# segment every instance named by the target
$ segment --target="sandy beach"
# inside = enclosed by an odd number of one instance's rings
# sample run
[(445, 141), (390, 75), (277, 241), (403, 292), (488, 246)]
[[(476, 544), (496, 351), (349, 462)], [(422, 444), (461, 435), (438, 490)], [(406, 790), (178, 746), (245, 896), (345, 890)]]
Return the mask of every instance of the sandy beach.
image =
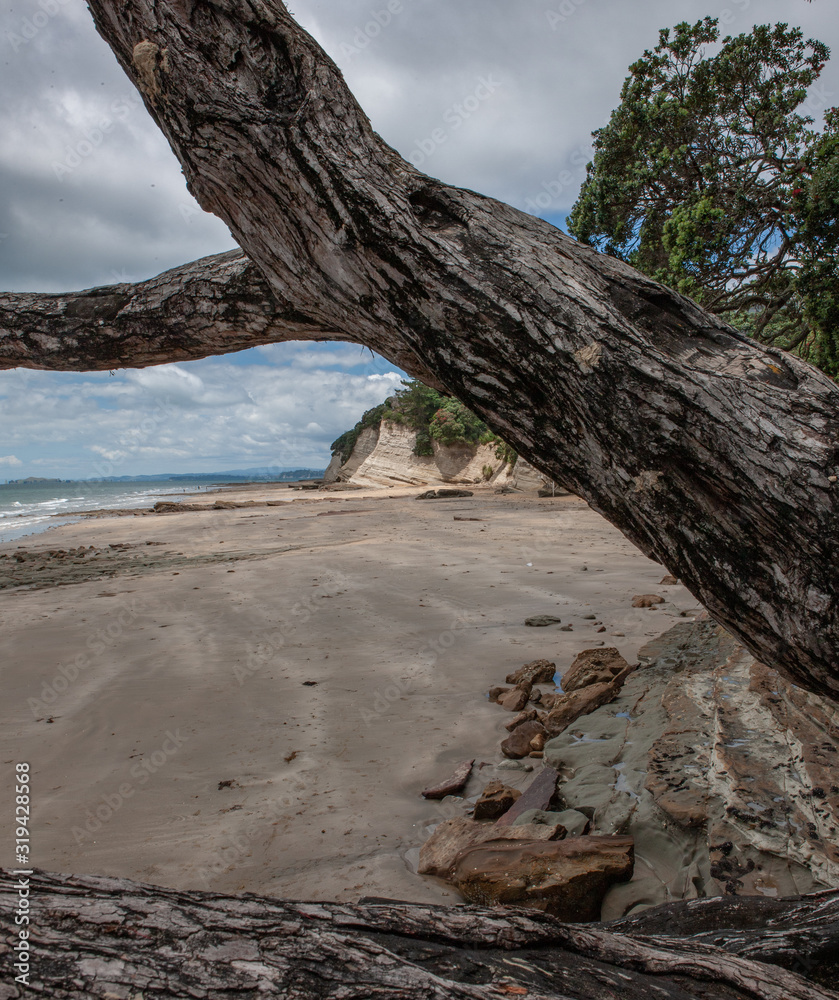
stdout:
[[(645, 557), (585, 503), (571, 496), (544, 499), (477, 488), (471, 498), (416, 501), (417, 488), (304, 493), (266, 488), (224, 492), (224, 501), (273, 502), (267, 506), (89, 519), (0, 547), (2, 641), (4, 794), (10, 795), (11, 762), (28, 761), (32, 769), (33, 864), (46, 870), (126, 876), (175, 888), (251, 891), (293, 898), (352, 900), (371, 895), (418, 901), (457, 900), (450, 886), (413, 873), (420, 846), (436, 822), (465, 812), (490, 777), (525, 785), (526, 772), (495, 771), (505, 719), (486, 697), (487, 689), (526, 661), (546, 657), (565, 670), (581, 650), (601, 644), (616, 646), (631, 663), (643, 644), (698, 608), (684, 587), (660, 587), (665, 569)], [(477, 762), (463, 801), (428, 802), (419, 793), (471, 757)], [(525, 617), (554, 614), (573, 629), (525, 627)], [(631, 608), (634, 594), (661, 593), (667, 601), (656, 610)], [(13, 832), (7, 819), (3, 828), (4, 865), (12, 865)]]

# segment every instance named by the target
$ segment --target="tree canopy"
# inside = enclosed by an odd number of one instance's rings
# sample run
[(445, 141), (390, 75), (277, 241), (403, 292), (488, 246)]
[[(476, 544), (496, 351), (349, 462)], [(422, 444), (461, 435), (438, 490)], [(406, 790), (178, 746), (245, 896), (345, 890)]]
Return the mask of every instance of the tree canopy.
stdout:
[[(819, 135), (804, 103), (830, 55), (828, 47), (785, 24), (756, 26), (751, 32), (721, 40), (717, 19), (708, 17), (692, 25), (686, 22), (660, 32), (658, 45), (632, 65), (609, 124), (594, 133), (594, 158), (568, 222), (571, 235), (634, 266), (698, 301), (759, 340), (796, 352), (838, 375), (836, 286), (839, 280), (835, 215), (839, 189), (836, 112), (828, 112), (825, 130)], [(706, 47), (720, 44), (717, 54), (706, 55)]]

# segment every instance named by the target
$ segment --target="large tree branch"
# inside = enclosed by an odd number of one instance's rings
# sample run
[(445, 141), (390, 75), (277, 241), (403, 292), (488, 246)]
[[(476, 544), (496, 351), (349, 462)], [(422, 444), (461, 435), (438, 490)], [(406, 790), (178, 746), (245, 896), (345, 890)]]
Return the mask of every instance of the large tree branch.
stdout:
[[(0, 369), (23, 367), (57, 370), (105, 370), (126, 367), (140, 368), (157, 364), (198, 359), (276, 342), (350, 339), (340, 331), (329, 329), (298, 312), (291, 303), (274, 293), (260, 272), (240, 249), (185, 264), (139, 284), (124, 283), (71, 293), (0, 293)], [(413, 364), (418, 376), (432, 385), (437, 381), (429, 370), (420, 374), (414, 356), (405, 356), (397, 344), (381, 344), (396, 365)]]
[[(31, 915), (30, 986), (39, 993), (63, 1000), (136, 995), (215, 1000), (262, 996), (293, 998), (371, 998), (495, 1000), (500, 997), (525, 995), (533, 1000), (648, 1000), (651, 996), (685, 1000), (837, 1000), (839, 994), (780, 967), (741, 957), (768, 924), (775, 949), (799, 947), (799, 967), (819, 977), (833, 977), (836, 964), (822, 958), (823, 923), (836, 915), (836, 896), (778, 902), (773, 912), (765, 914), (762, 900), (721, 901), (716, 909), (714, 944), (691, 940), (691, 926), (705, 930), (707, 900), (654, 910), (636, 933), (645, 934), (672, 915), (680, 931), (641, 937), (609, 926), (564, 924), (540, 913), (513, 908), (449, 907), (414, 905), (360, 905), (289, 902), (252, 895), (238, 896), (170, 890), (121, 879), (37, 873), (28, 882)], [(17, 877), (0, 870), (0, 916), (9, 944), (16, 936)], [(8, 978), (0, 992), (8, 1000), (30, 994)], [(813, 946), (802, 931), (807, 927), (817, 938)]]
[(839, 390), (827, 377), (796, 359), (755, 345), (691, 302), (627, 267), (576, 243), (546, 223), (490, 199), (425, 177), (374, 134), (336, 67), (277, 0), (90, 0), (97, 26), (136, 85), (182, 163), (190, 188), (204, 207), (222, 217), (290, 314), (333, 336), (371, 346), (415, 374), (434, 372), (438, 383), (466, 402), (538, 468), (567, 484), (685, 582), (695, 595), (760, 658), (818, 691), (839, 694), (839, 487)]

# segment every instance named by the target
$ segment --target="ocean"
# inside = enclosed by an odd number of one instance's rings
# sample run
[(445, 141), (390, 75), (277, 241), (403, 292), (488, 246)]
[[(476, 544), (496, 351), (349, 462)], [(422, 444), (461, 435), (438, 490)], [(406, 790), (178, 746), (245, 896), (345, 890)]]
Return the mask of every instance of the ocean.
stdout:
[(110, 482), (94, 481), (11, 484), (0, 484), (0, 542), (8, 542), (44, 531), (53, 526), (78, 520), (73, 515), (80, 512), (104, 508), (138, 508), (149, 507), (165, 496), (196, 494), (228, 484), (209, 477), (205, 480), (175, 481)]

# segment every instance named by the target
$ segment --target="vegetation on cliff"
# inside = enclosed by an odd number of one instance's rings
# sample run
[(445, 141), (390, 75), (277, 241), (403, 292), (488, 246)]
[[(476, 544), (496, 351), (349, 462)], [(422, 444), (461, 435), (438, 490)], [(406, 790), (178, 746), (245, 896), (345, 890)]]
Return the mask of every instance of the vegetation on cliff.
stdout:
[(383, 420), (405, 425), (416, 432), (415, 454), (419, 456), (433, 455), (433, 440), (448, 446), (462, 444), (496, 444), (496, 457), (512, 466), (517, 458), (515, 451), (490, 430), (485, 423), (457, 399), (445, 395), (413, 378), (402, 381), (403, 387), (381, 404), (366, 411), (356, 425), (333, 442), (331, 451), (340, 453), (343, 463), (348, 460), (363, 430), (380, 425)]

